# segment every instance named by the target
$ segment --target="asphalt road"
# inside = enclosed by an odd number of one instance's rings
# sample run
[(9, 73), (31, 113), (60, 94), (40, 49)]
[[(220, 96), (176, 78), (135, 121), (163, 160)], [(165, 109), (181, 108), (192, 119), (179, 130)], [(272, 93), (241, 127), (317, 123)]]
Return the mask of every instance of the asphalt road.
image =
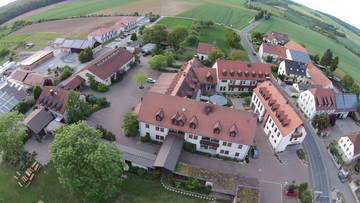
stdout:
[(254, 55), (251, 53), (255, 52), (251, 44), (248, 40), (247, 35), (248, 37), (248, 32), (253, 28), (264, 20), (264, 18), (263, 18), (259, 20), (249, 24), (249, 25), (240, 31), (240, 34), (241, 40), (244, 46), (247, 51), (252, 62), (256, 62), (261, 63), (257, 55)]

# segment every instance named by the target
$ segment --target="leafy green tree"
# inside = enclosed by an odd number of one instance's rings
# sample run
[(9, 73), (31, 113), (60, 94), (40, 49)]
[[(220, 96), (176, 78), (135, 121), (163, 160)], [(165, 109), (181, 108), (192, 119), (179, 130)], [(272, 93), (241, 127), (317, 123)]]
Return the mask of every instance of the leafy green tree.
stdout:
[(318, 63), (319, 59), (320, 61), (320, 56), (317, 54), (313, 55), (309, 55), (311, 60), (315, 61), (314, 62), (314, 63)]
[(188, 178), (188, 179), (185, 183), (185, 187), (189, 189), (194, 189), (201, 186), (201, 184), (198, 179), (194, 178)]
[(158, 44), (163, 41), (167, 37), (168, 33), (166, 30), (166, 29), (165, 25), (160, 24), (156, 24), (151, 27), (148, 27), (143, 30), (143, 38), (145, 41), (152, 42)]
[(208, 28), (212, 25), (214, 25), (214, 21), (210, 19), (206, 19), (205, 21), (204, 19), (204, 23)]
[(324, 66), (329, 66), (331, 64), (333, 53), (330, 49), (327, 49), (327, 50), (324, 54), (322, 58), (320, 60), (320, 64)]
[(240, 50), (232, 50), (228, 56), (227, 57), (228, 60), (232, 60), (235, 61), (239, 60), (244, 61), (246, 58), (246, 53), (244, 51)]
[(235, 31), (231, 31), (227, 33), (226, 36), (227, 41), (230, 46), (230, 47), (237, 48), (239, 47), (239, 44), (241, 40), (239, 33), (238, 33)]
[(352, 86), (354, 82), (354, 80), (350, 75), (346, 75), (342, 78), (341, 78), (340, 82), (343, 86), (344, 85), (345, 88), (349, 90)]
[(146, 27), (147, 26), (143, 25), (139, 27), (139, 31), (138, 31), (140, 35), (142, 35), (144, 30)]
[(92, 89), (97, 90), (98, 83), (95, 79), (95, 76), (91, 74), (89, 74), (88, 79), (89, 87)]
[(162, 68), (166, 66), (165, 60), (165, 56), (161, 55), (155, 55), (155, 56), (151, 58), (148, 62), (149, 66), (153, 69), (156, 70), (160, 68)]
[(143, 84), (147, 82), (148, 78), (147, 74), (145, 73), (143, 69), (138, 69), (138, 73), (133, 76), (134, 80), (135, 78), (136, 83), (140, 84), (140, 88), (143, 88)]
[(359, 97), (360, 95), (360, 86), (356, 83), (354, 82), (350, 88), (349, 87), (349, 92), (357, 94)]
[(165, 53), (165, 59), (167, 66), (172, 67), (175, 62), (175, 59), (173, 53), (174, 52), (168, 51), (166, 52)]
[(35, 100), (37, 100), (41, 94), (42, 93), (42, 89), (39, 85), (35, 85), (33, 91), (33, 95)]
[(91, 46), (90, 48), (89, 46), (85, 48), (84, 51), (85, 52), (88, 54), (88, 61), (95, 59), (94, 58), (93, 53), (93, 49), (92, 51)]
[(339, 57), (337, 56), (333, 59), (332, 60), (330, 64), (330, 69), (333, 73), (338, 67), (339, 61)]
[(300, 45), (305, 48), (306, 48), (306, 47), (305, 43), (301, 42), (299, 42), (299, 46)]
[(197, 45), (196, 44), (198, 41), (198, 36), (194, 35), (189, 35), (186, 39), (186, 43), (191, 46)]
[(85, 121), (83, 121), (70, 125), (65, 125), (54, 133), (55, 138), (53, 142), (50, 146), (51, 159), (59, 176), (60, 183), (66, 188), (69, 188), (71, 192), (76, 192), (84, 194), (85, 198), (84, 201), (91, 202), (103, 202), (114, 197), (123, 181), (121, 176), (124, 171), (128, 170), (128, 166), (125, 162), (121, 155), (121, 151), (117, 148), (117, 144), (115, 142), (111, 143), (102, 141), (99, 139), (101, 136), (101, 132), (87, 125)]
[(252, 41), (260, 41), (261, 42), (263, 38), (263, 34), (260, 32), (253, 32), (252, 34), (251, 32), (252, 39), (256, 39), (254, 40)]
[(217, 59), (223, 59), (224, 57), (224, 53), (220, 50), (213, 49), (213, 50), (209, 52), (208, 57), (213, 64)]
[(330, 122), (330, 118), (329, 118), (328, 114), (319, 114), (321, 115), (316, 115), (313, 120), (313, 124), (319, 129), (321, 130), (329, 126)]
[(25, 114), (29, 108), (28, 104), (24, 101), (20, 101), (17, 106), (16, 108), (18, 112), (19, 112), (23, 114)]
[(18, 112), (17, 111), (13, 111), (11, 112), (5, 113), (1, 113), (0, 116), (0, 151), (3, 151), (3, 157), (5, 160), (9, 160), (16, 157), (18, 154), (24, 151), (23, 144), (22, 140), (26, 137), (26, 133), (24, 130), (25, 126), (22, 122), (24, 118), (24, 116)]
[(125, 136), (131, 137), (135, 137), (138, 134), (139, 126), (137, 119), (138, 115), (133, 113), (134, 112), (129, 112), (124, 115), (124, 116), (122, 128), (124, 132)]
[(80, 97), (80, 94), (79, 94), (73, 90), (70, 90), (68, 93), (67, 103), (65, 106), (65, 108), (68, 114), (67, 116), (68, 118), (68, 123), (75, 123), (81, 120), (86, 120), (86, 119), (91, 113), (91, 108), (90, 104), (85, 101), (85, 98)]
[(87, 62), (89, 57), (88, 55), (89, 54), (83, 51), (81, 51), (78, 56), (78, 60), (82, 63), (83, 63)]
[(97, 91), (100, 92), (105, 92), (109, 90), (109, 86), (103, 83), (98, 83), (97, 87)]
[(167, 42), (172, 45), (177, 46), (184, 41), (187, 37), (189, 33), (188, 34), (188, 30), (185, 26), (179, 25), (172, 27), (173, 32), (172, 30), (172, 34), (167, 37)]
[(138, 39), (136, 33), (135, 32), (131, 34), (131, 39), (132, 41), (136, 41)]

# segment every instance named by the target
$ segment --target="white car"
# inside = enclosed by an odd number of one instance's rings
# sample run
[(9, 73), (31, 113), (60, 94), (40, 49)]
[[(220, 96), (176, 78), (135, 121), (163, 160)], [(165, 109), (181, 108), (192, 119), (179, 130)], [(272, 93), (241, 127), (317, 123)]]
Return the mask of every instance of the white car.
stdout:
[(148, 78), (148, 83), (155, 83), (156, 81), (156, 80), (152, 78)]

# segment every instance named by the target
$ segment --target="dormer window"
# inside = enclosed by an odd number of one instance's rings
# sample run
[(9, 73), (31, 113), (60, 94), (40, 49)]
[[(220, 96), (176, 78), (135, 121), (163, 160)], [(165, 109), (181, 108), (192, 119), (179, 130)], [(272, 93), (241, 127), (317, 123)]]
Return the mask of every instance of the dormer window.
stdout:
[(214, 124), (213, 128), (214, 126), (213, 133), (216, 134), (220, 134), (221, 128), (221, 126), (220, 121), (218, 121)]
[(223, 69), (222, 72), (223, 76), (226, 76), (227, 74), (227, 73), (226, 69)]
[(235, 137), (237, 133), (238, 129), (237, 131), (237, 128), (235, 124), (233, 124), (230, 129), (229, 137), (230, 136), (231, 137)]
[(184, 126), (184, 122), (182, 121), (178, 121), (178, 125), (180, 126)]
[(244, 76), (249, 77), (249, 73), (250, 74), (246, 69), (245, 74), (246, 75)]
[(239, 69), (237, 72), (238, 76), (241, 77), (242, 75), (242, 71)]
[(213, 77), (209, 71), (206, 73), (206, 81), (211, 82), (213, 81)]
[(178, 112), (174, 112), (176, 113), (171, 117), (171, 122), (173, 125), (177, 125), (177, 119), (179, 116)]
[(189, 127), (193, 129), (195, 129), (198, 121), (197, 120), (196, 116), (194, 116), (190, 119), (189, 123)]
[(233, 76), (235, 75), (235, 73), (233, 69), (230, 70), (230, 75)]
[(162, 108), (160, 108), (158, 112), (157, 112), (155, 116), (156, 116), (156, 121), (162, 121), (162, 120), (164, 113)]
[(253, 75), (251, 76), (256, 77), (256, 73), (253, 69), (252, 74)]

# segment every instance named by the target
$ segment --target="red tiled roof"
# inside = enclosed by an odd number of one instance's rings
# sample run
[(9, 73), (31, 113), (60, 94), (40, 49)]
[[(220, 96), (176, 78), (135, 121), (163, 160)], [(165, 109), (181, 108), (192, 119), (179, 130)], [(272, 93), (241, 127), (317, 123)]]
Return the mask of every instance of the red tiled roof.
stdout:
[[(239, 61), (221, 60), (217, 60), (213, 67), (217, 66), (217, 73), (218, 79), (224, 79), (245, 80), (256, 80), (265, 81), (267, 76), (268, 77), (272, 77), (271, 73), (271, 69), (269, 64), (251, 62)], [(230, 73), (231, 69), (233, 69), (235, 74), (231, 75)], [(224, 72), (226, 72), (226, 75), (224, 75)]]
[(307, 63), (309, 64), (306, 64), (307, 69), (311, 77), (311, 81), (315, 84), (322, 85), (323, 88), (327, 87), (328, 85), (332, 83), (322, 72), (322, 71), (315, 66), (311, 63)]
[(354, 150), (353, 154), (354, 156), (360, 153), (360, 131), (358, 132), (356, 132), (348, 135), (344, 135), (347, 136), (349, 138), (354, 146)]
[[(253, 144), (254, 135), (256, 127), (257, 120), (254, 113), (239, 110), (189, 99), (171, 96), (172, 95), (162, 94), (148, 91), (144, 94), (138, 118), (138, 121), (177, 130), (194, 134), (227, 141), (249, 145)], [(175, 113), (184, 114), (184, 118), (188, 118), (183, 126), (173, 125), (171, 118)], [(197, 123), (195, 130), (189, 127), (190, 118), (194, 117), (196, 115)], [(235, 137), (229, 137), (231, 128), (235, 124), (238, 131)], [(219, 134), (214, 134), (214, 126), (217, 122), (221, 123), (221, 129)], [(164, 113), (161, 121), (156, 121), (156, 114), (161, 108)], [(235, 118), (242, 118), (240, 119), (233, 119)]]
[[(201, 84), (211, 83), (212, 84), (216, 84), (217, 82), (217, 78), (216, 69), (212, 68), (193, 68), (194, 71)], [(206, 79), (209, 77), (212, 77), (212, 81)]]
[[(253, 91), (257, 96), (266, 109), (266, 111), (271, 117), (280, 131), (283, 136), (286, 136), (298, 127), (304, 123), (299, 115), (291, 106), (286, 100), (279, 89), (272, 85), (270, 81), (266, 81), (257, 86)], [(276, 115), (277, 111), (283, 117), (284, 121), (288, 122), (288, 125), (284, 126), (283, 127)], [(274, 106), (279, 108), (276, 110), (272, 110), (270, 106), (268, 105), (268, 101), (272, 101)], [(260, 90), (264, 92), (269, 95), (269, 99), (265, 100), (263, 96), (261, 95)]]
[(18, 81), (23, 82), (28, 75), (28, 74), (32, 73), (36, 73), (31, 71), (26, 70), (18, 69), (20, 70), (16, 70), (12, 77), (12, 79), (14, 79)]
[(267, 43), (262, 43), (263, 48), (263, 52), (266, 53), (268, 53), (280, 56), (285, 58), (287, 57), (286, 52), (286, 47), (278, 45), (271, 44)]
[(200, 42), (198, 45), (197, 49), (197, 53), (206, 54), (206, 55), (213, 50), (219, 50), (219, 47), (215, 45), (203, 43)]
[(287, 49), (298, 51), (303, 52), (307, 52), (306, 49), (299, 44), (292, 40), (289, 41), (289, 42), (284, 45)]
[(38, 85), (42, 86), (45, 80), (45, 79), (50, 78), (51, 78), (51, 76), (39, 73), (32, 73), (28, 74), (28, 75), (23, 82), (26, 84), (33, 86)]
[(88, 34), (88, 35), (95, 36), (102, 36), (102, 35), (112, 31), (114, 29), (108, 28), (100, 28), (96, 30)]
[[(99, 57), (83, 68), (76, 73), (78, 73), (83, 72), (81, 71), (87, 70), (91, 72), (103, 80), (105, 80), (111, 76), (114, 73), (121, 67), (128, 62), (133, 58), (134, 58), (134, 54), (133, 54), (121, 47), (118, 48), (110, 51), (103, 55)], [(114, 53), (116, 54), (106, 60), (102, 63), (98, 65), (96, 64), (99, 62), (104, 59), (111, 54)]]
[(114, 25), (109, 28), (113, 30), (113, 31), (117, 31), (122, 27), (127, 27), (125, 24), (121, 23)]
[[(310, 92), (314, 95), (315, 105), (316, 110), (329, 110), (336, 109), (336, 102), (334, 93), (333, 89), (319, 88), (312, 88), (314, 89), (309, 89), (309, 93)], [(329, 106), (324, 106), (327, 105), (330, 104)], [(321, 105), (320, 107), (318, 106)]]
[(85, 79), (84, 79), (78, 75), (77, 75), (70, 77), (70, 78), (61, 84), (65, 87), (66, 87), (66, 86), (70, 88), (68, 89), (74, 89), (84, 82), (85, 82)]
[(122, 23), (127, 24), (135, 21), (139, 18), (137, 17), (125, 17), (120, 20), (115, 23)]
[[(67, 103), (67, 99), (68, 91), (57, 87), (55, 86), (45, 86), (37, 102), (37, 104), (41, 104), (47, 107), (48, 108), (58, 112), (62, 114), (64, 114), (65, 110), (65, 107)], [(54, 93), (52, 95), (51, 93), (51, 89)], [(50, 104), (49, 100), (53, 100), (52, 101)]]

